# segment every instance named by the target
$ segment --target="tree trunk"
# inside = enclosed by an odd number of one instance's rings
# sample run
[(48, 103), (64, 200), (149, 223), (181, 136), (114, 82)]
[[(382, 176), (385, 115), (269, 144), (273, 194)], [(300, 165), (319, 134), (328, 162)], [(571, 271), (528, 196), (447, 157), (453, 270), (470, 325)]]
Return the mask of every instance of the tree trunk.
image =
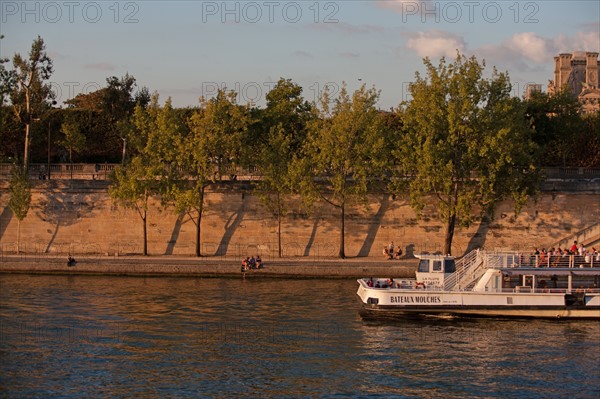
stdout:
[(282, 250), (281, 231), (281, 215), (278, 215), (278, 229), (277, 233), (278, 237), (278, 257), (281, 258), (282, 256)]
[(148, 255), (147, 246), (147, 213), (144, 209), (142, 220), (143, 220), (143, 255), (146, 256)]
[(195, 253), (196, 257), (200, 257), (202, 256), (201, 251), (201, 225), (203, 209), (204, 193), (205, 188), (203, 185), (200, 191), (200, 198), (199, 205), (198, 216), (196, 224), (196, 244)]
[(121, 164), (123, 165), (125, 164), (126, 154), (127, 140), (123, 138), (122, 137), (123, 142), (122, 153), (122, 159)]
[(278, 211), (277, 217), (278, 227), (277, 231), (278, 241), (278, 257), (282, 259), (282, 250), (281, 231), (281, 222), (282, 218), (281, 205), (280, 199), (281, 200), (279, 191), (278, 193), (277, 191)]
[(25, 126), (25, 141), (24, 156), (23, 165), (25, 173), (28, 173), (29, 159), (30, 134), (30, 124), (28, 121)]
[(446, 226), (445, 238), (444, 247), (444, 255), (450, 255), (455, 227), (456, 221), (456, 215), (454, 214), (448, 218)]
[(18, 219), (18, 223), (17, 240), (17, 254), (21, 253), (20, 252), (20, 228), (21, 220)]
[(201, 233), (201, 211), (200, 213), (199, 211), (198, 216), (196, 223), (196, 235), (195, 242), (196, 240), (195, 249), (195, 256), (197, 257), (201, 257), (200, 239)]
[(340, 239), (340, 243), (339, 256), (342, 260), (346, 257), (345, 252), (345, 204), (342, 203), (341, 208), (341, 224)]

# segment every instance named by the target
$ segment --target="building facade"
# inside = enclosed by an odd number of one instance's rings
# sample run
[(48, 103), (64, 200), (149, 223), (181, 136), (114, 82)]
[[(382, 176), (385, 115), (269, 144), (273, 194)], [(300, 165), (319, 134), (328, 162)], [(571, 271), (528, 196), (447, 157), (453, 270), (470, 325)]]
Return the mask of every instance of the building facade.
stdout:
[(584, 113), (600, 111), (600, 89), (598, 85), (598, 73), (600, 68), (599, 52), (581, 52), (562, 53), (554, 58), (554, 79), (549, 81), (548, 88), (548, 94), (552, 95), (556, 93), (560, 90), (567, 90), (579, 99)]

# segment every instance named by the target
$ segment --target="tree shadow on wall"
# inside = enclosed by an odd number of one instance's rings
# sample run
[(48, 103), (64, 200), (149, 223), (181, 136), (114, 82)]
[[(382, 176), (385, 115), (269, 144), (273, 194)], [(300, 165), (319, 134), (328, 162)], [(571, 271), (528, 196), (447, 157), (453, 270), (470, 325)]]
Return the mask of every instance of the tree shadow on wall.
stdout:
[(0, 214), (0, 238), (2, 238), (3, 237), (10, 222), (13, 216), (13, 214), (8, 205), (3, 209), (2, 214)]
[(472, 236), (467, 245), (466, 252), (462, 255), (465, 255), (474, 250), (478, 248), (483, 248), (485, 244), (487, 235), (489, 231), (490, 221), (489, 215), (483, 215), (481, 220), (476, 232)]
[(85, 200), (84, 195), (76, 194), (66, 194), (60, 191), (47, 191), (39, 201), (35, 211), (38, 218), (54, 226), (53, 230), (48, 229), (47, 232), (52, 234), (48, 242), (44, 251), (46, 253), (50, 252), (59, 231), (60, 227), (70, 226), (78, 223), (80, 218), (88, 216), (92, 213), (94, 206)]
[(241, 223), (244, 217), (245, 211), (244, 200), (242, 200), (242, 203), (239, 208), (235, 213), (230, 216), (225, 225), (225, 232), (217, 249), (215, 256), (222, 256), (226, 255), (232, 238), (235, 232)]
[(185, 216), (185, 212), (183, 212), (179, 214), (177, 218), (171, 234), (170, 240), (168, 242), (167, 247), (164, 253), (166, 255), (172, 255), (180, 233), (183, 220)]
[(389, 207), (390, 202), (389, 199), (390, 199), (388, 195), (384, 195), (381, 201), (380, 207), (376, 214), (374, 215), (369, 224), (369, 228), (364, 242), (360, 250), (359, 249), (358, 257), (368, 257), (371, 252), (372, 248), (378, 232), (380, 228), (385, 214)]
[(310, 255), (310, 252), (314, 244), (318, 227), (319, 221), (319, 217), (315, 217), (313, 227), (308, 241), (304, 251), (304, 256), (306, 257)]

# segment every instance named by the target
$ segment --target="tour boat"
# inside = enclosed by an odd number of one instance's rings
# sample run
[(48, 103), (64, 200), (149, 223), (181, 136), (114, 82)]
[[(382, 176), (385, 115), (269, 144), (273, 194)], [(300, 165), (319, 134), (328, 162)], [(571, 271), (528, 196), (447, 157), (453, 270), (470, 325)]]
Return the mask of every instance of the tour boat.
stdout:
[(503, 253), (475, 250), (458, 260), (450, 256), (434, 255), (419, 255), (419, 264), (415, 279), (375, 278), (358, 279), (359, 286), (357, 294), (362, 304), (361, 315), (365, 318), (381, 318), (415, 316), (519, 317), (524, 318), (567, 318), (600, 319), (600, 258), (592, 256), (560, 256), (543, 258), (515, 253)]

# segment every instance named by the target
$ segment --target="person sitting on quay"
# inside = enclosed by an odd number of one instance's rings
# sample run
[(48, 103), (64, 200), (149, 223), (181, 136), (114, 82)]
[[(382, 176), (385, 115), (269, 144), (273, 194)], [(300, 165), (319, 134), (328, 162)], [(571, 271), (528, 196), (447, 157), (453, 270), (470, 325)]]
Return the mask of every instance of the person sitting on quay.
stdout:
[(242, 260), (241, 271), (244, 272), (248, 270), (249, 270), (248, 260), (247, 256), (246, 258)]
[(256, 268), (257, 269), (261, 269), (262, 267), (262, 260), (260, 256), (261, 255), (257, 255), (255, 260)]
[(397, 249), (394, 254), (394, 259), (401, 259), (403, 252), (400, 246), (398, 246)]
[(71, 267), (76, 265), (77, 261), (69, 254), (67, 264), (67, 266)]
[(393, 241), (391, 241), (389, 245), (385, 246), (383, 250), (383, 254), (388, 257), (386, 258), (389, 260), (395, 259), (396, 256), (399, 251), (401, 257), (402, 252), (400, 248), (398, 248), (398, 252), (393, 251), (395, 247)]

